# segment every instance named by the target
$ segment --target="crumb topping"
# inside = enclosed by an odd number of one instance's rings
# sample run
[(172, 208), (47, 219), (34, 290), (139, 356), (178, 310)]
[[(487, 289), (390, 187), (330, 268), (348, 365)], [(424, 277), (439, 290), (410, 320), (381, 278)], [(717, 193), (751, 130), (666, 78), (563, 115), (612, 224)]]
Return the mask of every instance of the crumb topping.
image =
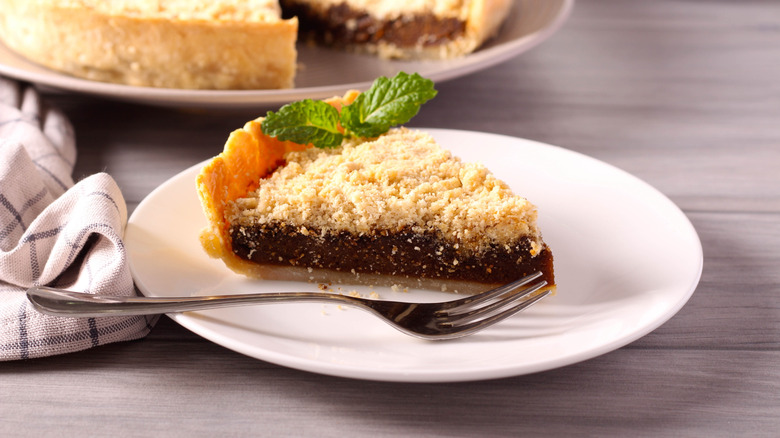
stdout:
[(478, 249), (490, 244), (513, 242), (522, 237), (530, 237), (538, 245), (543, 245), (536, 224), (536, 208), (524, 198), (514, 195), (506, 184), (499, 180), (481, 164), (465, 163), (439, 146), (429, 134), (405, 128), (396, 128), (372, 141), (347, 140), (341, 147), (333, 149), (311, 149), (286, 154), (286, 164), (261, 181), (257, 191), (234, 202), (229, 219), (232, 224), (251, 225), (282, 223), (298, 227), (301, 233), (306, 234), (316, 230), (321, 233), (346, 232), (361, 235), (410, 229), (416, 233), (433, 233), (472, 249)]
[(277, 0), (222, 0), (218, 2), (194, 2), (190, 0), (114, 0), (110, 1), (98, 0), (65, 0), (60, 2), (62, 7), (89, 8), (111, 15), (120, 15), (163, 18), (175, 20), (242, 21), (261, 21), (278, 20), (281, 15), (281, 10)]

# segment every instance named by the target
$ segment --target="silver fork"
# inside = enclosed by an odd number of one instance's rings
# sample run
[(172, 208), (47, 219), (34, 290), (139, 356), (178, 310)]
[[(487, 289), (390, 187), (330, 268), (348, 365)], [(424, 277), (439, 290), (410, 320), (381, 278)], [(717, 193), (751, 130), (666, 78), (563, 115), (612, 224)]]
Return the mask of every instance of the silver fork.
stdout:
[(290, 302), (334, 302), (367, 310), (380, 317), (393, 327), (411, 336), (431, 340), (442, 340), (467, 336), (503, 320), (532, 305), (550, 294), (550, 290), (539, 292), (548, 283), (544, 280), (537, 281), (542, 275), (539, 271), (523, 278), (483, 293), (456, 300), (436, 303), (413, 303), (367, 299), (330, 293), (304, 292), (269, 293), (188, 297), (133, 297), (96, 295), (41, 286), (29, 288), (26, 295), (36, 309), (44, 314), (72, 317), (86, 317), (140, 315), (202, 310), (233, 306)]

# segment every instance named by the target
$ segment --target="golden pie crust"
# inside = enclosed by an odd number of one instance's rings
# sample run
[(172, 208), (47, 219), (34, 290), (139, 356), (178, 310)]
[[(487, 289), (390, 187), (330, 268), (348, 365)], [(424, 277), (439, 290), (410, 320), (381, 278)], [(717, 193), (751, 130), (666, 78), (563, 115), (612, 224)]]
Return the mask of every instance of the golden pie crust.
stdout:
[[(229, 203), (246, 195), (258, 187), (258, 182), (284, 163), (284, 157), (287, 152), (308, 148), (313, 146), (278, 140), (262, 133), (261, 125), (262, 117), (249, 122), (242, 128), (231, 133), (222, 152), (208, 163), (197, 176), (196, 183), (198, 193), (204, 213), (208, 221), (208, 226), (201, 231), (200, 240), (203, 247), (211, 257), (222, 259), (228, 267), (237, 272), (254, 277), (265, 278), (277, 278), (278, 271), (242, 259), (234, 254), (229, 233), (230, 225), (228, 218)], [(358, 95), (359, 91), (349, 91), (342, 97), (335, 97), (326, 101), (340, 111), (341, 106), (351, 103)], [(302, 273), (291, 277), (300, 277)], [(290, 278), (282, 273), (283, 278)]]

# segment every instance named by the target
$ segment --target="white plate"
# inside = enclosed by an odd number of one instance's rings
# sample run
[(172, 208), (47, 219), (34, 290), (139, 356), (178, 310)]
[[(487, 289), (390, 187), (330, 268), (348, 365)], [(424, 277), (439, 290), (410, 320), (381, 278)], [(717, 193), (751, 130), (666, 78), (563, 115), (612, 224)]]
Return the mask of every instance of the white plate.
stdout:
[(437, 82), (459, 77), (503, 62), (539, 44), (560, 28), (571, 10), (574, 0), (516, 0), (512, 11), (499, 35), (478, 51), (462, 58), (444, 61), (415, 62), (382, 60), (374, 57), (357, 55), (299, 44), (299, 62), (305, 66), (296, 77), (296, 88), (279, 90), (186, 90), (128, 86), (84, 80), (56, 72), (29, 62), (0, 43), (0, 74), (58, 89), (93, 94), (116, 99), (168, 106), (254, 107), (260, 104), (281, 104), (306, 98), (320, 99), (342, 94), (349, 89), (367, 89), (376, 77), (384, 75), (390, 77), (401, 71), (416, 72)]
[[(476, 335), (455, 341), (427, 342), (406, 336), (363, 311), (318, 304), (293, 304), (248, 307), (170, 315), (176, 322), (207, 339), (251, 357), (302, 370), (360, 379), (425, 382), (478, 380), (531, 373), (571, 364), (614, 350), (645, 335), (672, 317), (688, 300), (699, 281), (703, 261), (700, 240), (688, 219), (669, 199), (639, 179), (602, 162), (568, 150), (523, 139), (476, 132), (428, 129), (442, 144), (467, 161), (479, 161), (538, 206), (540, 227), (554, 254), (558, 293), (524, 312)], [(205, 224), (193, 182), (200, 166), (195, 166), (177, 175), (154, 191), (137, 208), (129, 221), (125, 237), (132, 273), (141, 292), (148, 296), (164, 296), (273, 291), (318, 290), (314, 284), (252, 280), (231, 272), (218, 260), (209, 259), (199, 245), (197, 235)], [(453, 299), (451, 294), (423, 291), (398, 292), (375, 287), (381, 298), (408, 301)], [(363, 294), (371, 288), (354, 287)]]

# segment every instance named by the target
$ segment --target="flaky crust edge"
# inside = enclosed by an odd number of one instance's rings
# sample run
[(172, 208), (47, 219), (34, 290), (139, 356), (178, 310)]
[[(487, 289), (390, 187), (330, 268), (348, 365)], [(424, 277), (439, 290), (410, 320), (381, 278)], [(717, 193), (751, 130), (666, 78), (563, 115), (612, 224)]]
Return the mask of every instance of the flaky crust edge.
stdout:
[[(263, 134), (261, 126), (263, 117), (247, 122), (242, 128), (232, 132), (226, 142), (222, 153), (210, 160), (201, 170), (196, 179), (197, 192), (208, 224), (201, 232), (199, 237), (201, 245), (209, 256), (223, 260), (227, 267), (238, 273), (252, 277), (270, 279), (278, 278), (278, 268), (260, 265), (244, 260), (234, 254), (229, 231), (230, 225), (227, 216), (229, 203), (246, 195), (257, 187), (260, 179), (270, 174), (284, 162), (284, 156), (287, 152), (305, 149), (313, 146), (281, 141)], [(325, 100), (337, 109), (352, 102), (359, 95), (358, 91), (350, 90), (343, 96)]]

